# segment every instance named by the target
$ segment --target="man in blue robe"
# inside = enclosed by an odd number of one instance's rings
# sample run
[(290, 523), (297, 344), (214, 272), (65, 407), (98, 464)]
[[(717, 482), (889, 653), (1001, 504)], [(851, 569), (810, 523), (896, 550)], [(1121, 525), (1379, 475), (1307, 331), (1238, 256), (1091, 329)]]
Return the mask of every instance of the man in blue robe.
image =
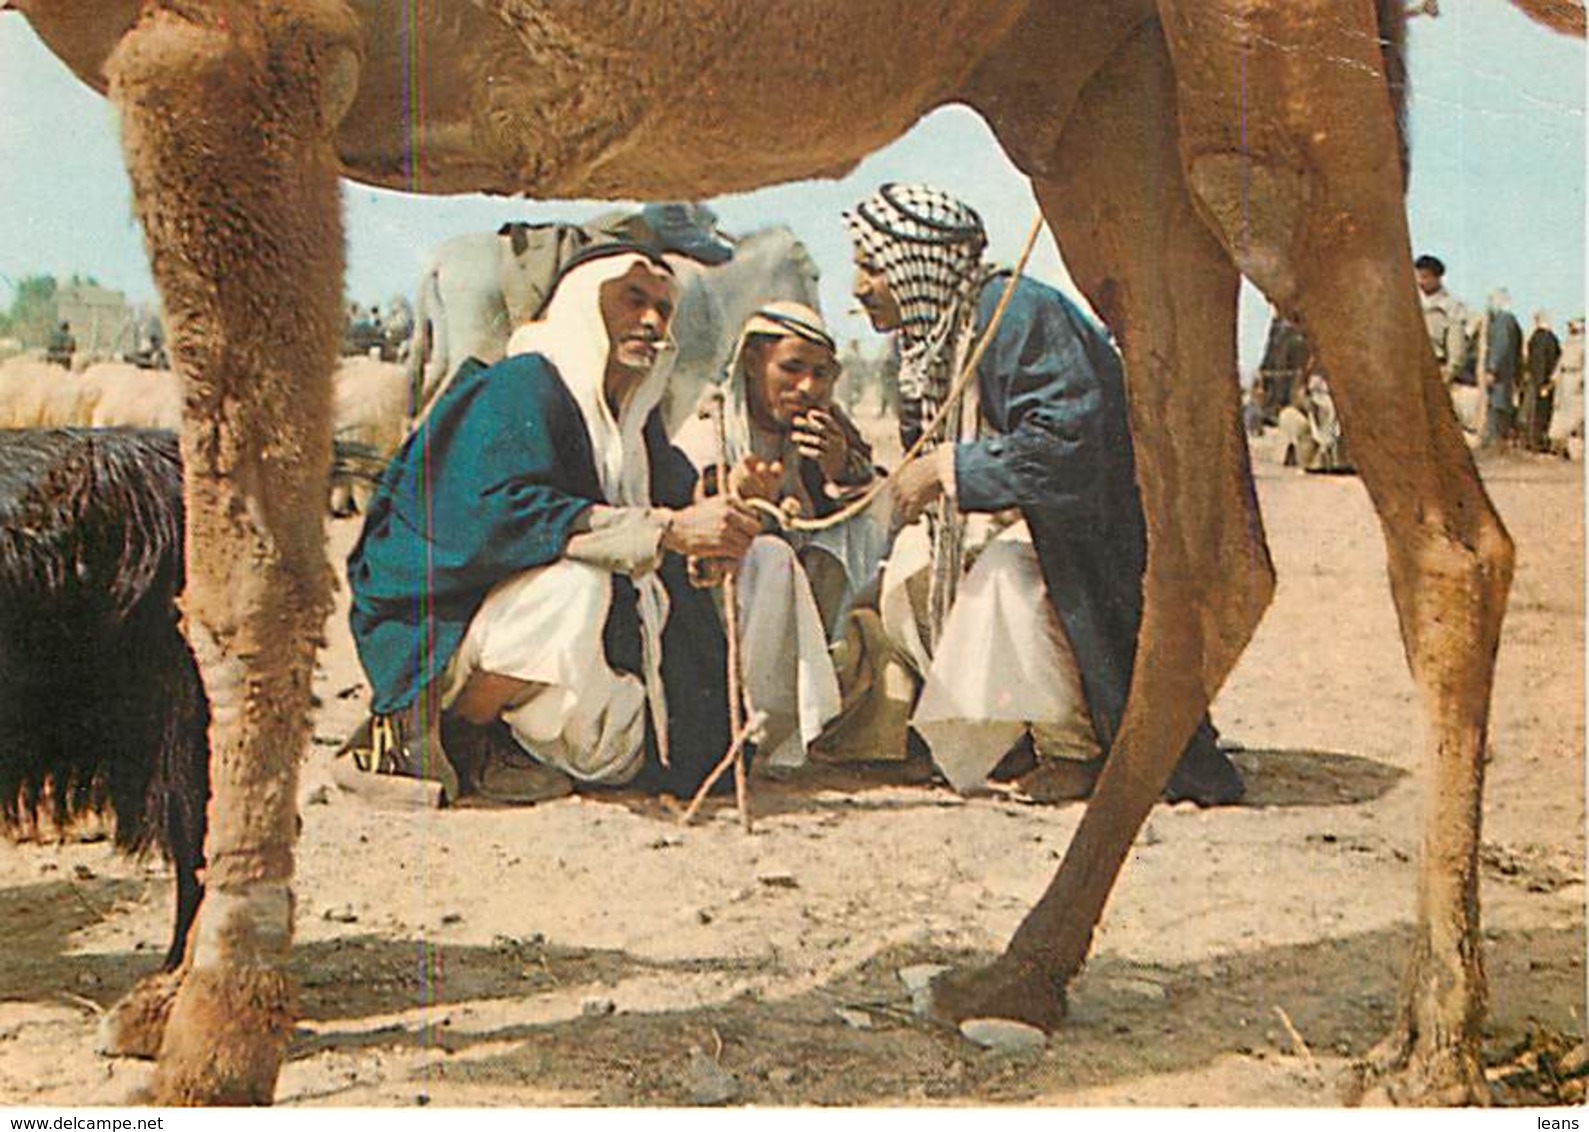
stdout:
[[(974, 788), (996, 766), (1024, 724), (1041, 757), (1046, 727), (1070, 759), (1041, 759), (1022, 782), (1034, 796), (1056, 799), (1087, 792), (1122, 720), (1141, 619), (1147, 536), (1135, 477), (1122, 365), (1105, 333), (1058, 291), (1022, 276), (978, 366), (973, 403), (956, 434), (895, 475), (895, 504), (907, 522), (934, 506), (933, 589), (948, 591), (948, 603), (934, 613), (935, 596), (912, 595), (916, 625), (890, 631), (926, 681), (912, 723), (933, 748), (934, 759), (959, 789)], [(987, 330), (1010, 275), (984, 266), (985, 233), (977, 213), (947, 194), (926, 186), (887, 185), (844, 216), (855, 247), (855, 294), (876, 329), (898, 336), (902, 395), (922, 408), (904, 416), (907, 446), (946, 396), (955, 370)], [(1208, 805), (1234, 803), (1245, 793), (1241, 778), (1204, 719), (1166, 788), (1166, 798)], [(962, 580), (954, 563), (969, 548), (954, 541), (967, 516), (993, 516), (1000, 529)], [(1095, 743), (1067, 717), (1064, 704), (1079, 697)], [(908, 559), (907, 530), (896, 544), (894, 560)], [(883, 619), (889, 624), (889, 582), (884, 581)]]
[(671, 271), (654, 251), (621, 243), (589, 249), (564, 266), (541, 318), (518, 329), (503, 363), (461, 371), (387, 467), (348, 563), (354, 639), (373, 690), (370, 769), (435, 778), (452, 796), (473, 791), (497, 801), (531, 802), (568, 792), (575, 780), (682, 793), (694, 789), (729, 746), (724, 641), (708, 595), (687, 583), (684, 556), (737, 561), (760, 528), (753, 515), (734, 499), (693, 500), (694, 470), (665, 437), (656, 408), (667, 380), (664, 356), (675, 290)]

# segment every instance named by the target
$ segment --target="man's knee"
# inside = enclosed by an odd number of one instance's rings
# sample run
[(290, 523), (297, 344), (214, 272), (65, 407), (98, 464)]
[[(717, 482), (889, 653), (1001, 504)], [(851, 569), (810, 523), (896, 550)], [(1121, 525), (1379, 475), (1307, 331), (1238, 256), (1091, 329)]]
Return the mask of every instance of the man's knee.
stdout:
[(799, 567), (798, 557), (787, 542), (775, 535), (762, 534), (754, 538), (742, 561), (741, 576), (749, 574), (768, 574), (781, 577), (791, 576)]
[(646, 694), (642, 682), (632, 675), (608, 670), (593, 673), (580, 689), (547, 688), (503, 715), (518, 742), (535, 757), (585, 782), (622, 783), (634, 777), (645, 758)]
[(1038, 560), (1031, 543), (1009, 539), (995, 539), (981, 549), (972, 567), (972, 572), (980, 576), (1026, 573), (1038, 568)]

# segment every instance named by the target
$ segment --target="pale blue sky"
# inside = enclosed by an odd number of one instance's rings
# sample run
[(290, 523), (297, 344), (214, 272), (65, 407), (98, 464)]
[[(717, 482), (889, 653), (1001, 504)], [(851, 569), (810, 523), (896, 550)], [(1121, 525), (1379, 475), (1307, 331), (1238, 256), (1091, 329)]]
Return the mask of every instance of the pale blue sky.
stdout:
[[(1584, 310), (1585, 242), (1585, 54), (1583, 42), (1552, 36), (1498, 0), (1448, 0), (1440, 17), (1411, 22), (1413, 176), (1408, 203), (1416, 251), (1433, 251), (1448, 263), (1450, 289), (1472, 304), (1498, 285), (1508, 287), (1520, 314), (1547, 307), (1558, 321)], [(108, 106), (46, 53), (20, 15), (0, 15), (0, 304), (9, 303), (15, 280), (32, 273), (89, 274), (139, 300), (154, 296)], [(726, 227), (737, 232), (780, 221), (801, 234), (823, 271), (824, 309), (846, 335), (868, 337), (861, 320), (843, 314), (849, 306), (849, 251), (838, 214), (883, 180), (930, 180), (976, 205), (989, 224), (993, 257), (1011, 262), (1036, 210), (1029, 190), (974, 114), (962, 108), (939, 111), (842, 181), (806, 182), (715, 200)], [(590, 202), (536, 202), (479, 196), (422, 199), (347, 183), (350, 296), (368, 302), (411, 291), (430, 248), (454, 234), (494, 228), (507, 219), (581, 218), (604, 207)], [(1268, 313), (1260, 300), (1245, 302), (1241, 338), (1244, 367), (1260, 353)], [(1033, 274), (1064, 285), (1063, 267), (1046, 235), (1034, 260)]]

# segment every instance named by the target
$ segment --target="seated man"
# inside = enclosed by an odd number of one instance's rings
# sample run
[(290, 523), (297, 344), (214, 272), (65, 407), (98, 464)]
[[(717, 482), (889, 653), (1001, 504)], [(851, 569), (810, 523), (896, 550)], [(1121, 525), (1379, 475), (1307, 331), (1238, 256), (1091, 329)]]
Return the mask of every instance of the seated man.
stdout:
[(1282, 410), (1278, 425), (1285, 445), (1281, 463), (1311, 472), (1345, 472), (1351, 470), (1338, 417), (1326, 378), (1322, 373), (1314, 372), (1309, 375), (1305, 384), (1299, 382), (1294, 391), (1292, 403)]
[[(1036, 798), (1085, 794), (1120, 726), (1136, 651), (1146, 554), (1145, 529), (1134, 472), (1122, 366), (1106, 335), (1056, 290), (1021, 277), (981, 359), (958, 434), (895, 474), (895, 505), (907, 521), (934, 506), (931, 540), (919, 526), (901, 533), (884, 574), (882, 608), (884, 627), (925, 683), (911, 721), (954, 786), (972, 790), (1029, 734), (1037, 755), (1069, 755), (1067, 759), (1041, 759), (1023, 781)], [(954, 373), (986, 330), (1009, 278), (982, 263), (986, 236), (978, 214), (949, 195), (925, 186), (887, 185), (844, 216), (856, 251), (855, 294), (876, 329), (899, 336), (902, 397), (923, 402), (922, 411), (901, 414), (908, 424), (945, 399)], [(1166, 797), (1216, 805), (1240, 799), (1244, 786), (1204, 720), (1166, 788)], [(966, 516), (979, 517), (991, 536), (965, 575), (980, 535), (966, 526)]]
[[(875, 478), (870, 447), (832, 397), (840, 374), (833, 341), (818, 314), (801, 304), (779, 300), (756, 310), (743, 327), (720, 388), (721, 426), (714, 409), (686, 423), (675, 440), (701, 473), (703, 488), (713, 490), (719, 465), (737, 469), (727, 484), (733, 493), (760, 498), (808, 517), (825, 517)], [(856, 592), (875, 577), (888, 534), (867, 513), (818, 532), (787, 530), (757, 538), (736, 570), (741, 662), (748, 705), (768, 715), (759, 751), (769, 766), (792, 767), (804, 762), (807, 750), (842, 705), (827, 647)]]
[(760, 527), (744, 505), (730, 497), (693, 502), (694, 473), (665, 437), (655, 408), (667, 381), (662, 355), (675, 291), (670, 269), (653, 250), (614, 242), (575, 257), (563, 268), (542, 317), (515, 332), (504, 362), (460, 372), (386, 469), (348, 564), (355, 642), (372, 686), (380, 769), (437, 778), (452, 796), (472, 790), (496, 800), (527, 802), (568, 792), (572, 782), (635, 784), (678, 794), (693, 790), (728, 747), (724, 643), (708, 597), (685, 579), (684, 555), (737, 561)]

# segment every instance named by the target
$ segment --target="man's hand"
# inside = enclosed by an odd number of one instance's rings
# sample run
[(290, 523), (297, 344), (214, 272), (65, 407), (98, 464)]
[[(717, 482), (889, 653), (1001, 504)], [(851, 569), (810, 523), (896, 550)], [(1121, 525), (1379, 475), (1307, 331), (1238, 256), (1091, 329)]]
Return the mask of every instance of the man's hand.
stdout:
[(661, 541), (662, 548), (686, 556), (717, 559), (739, 560), (746, 553), (753, 538), (760, 533), (761, 526), (757, 516), (743, 502), (731, 495), (727, 497), (716, 496), (696, 503), (675, 513)]
[(830, 413), (819, 408), (813, 408), (793, 419), (791, 438), (802, 455), (815, 462), (829, 482), (835, 481), (843, 472), (848, 454), (848, 442), (844, 432)]
[(782, 488), (783, 478), (783, 466), (781, 461), (767, 462), (753, 456), (747, 456), (729, 473), (729, 493), (744, 498), (757, 498), (776, 504)]
[(931, 452), (922, 456), (900, 469), (891, 476), (897, 513), (906, 525), (912, 523), (944, 492), (947, 475), (952, 474), (954, 446), (946, 444)]

